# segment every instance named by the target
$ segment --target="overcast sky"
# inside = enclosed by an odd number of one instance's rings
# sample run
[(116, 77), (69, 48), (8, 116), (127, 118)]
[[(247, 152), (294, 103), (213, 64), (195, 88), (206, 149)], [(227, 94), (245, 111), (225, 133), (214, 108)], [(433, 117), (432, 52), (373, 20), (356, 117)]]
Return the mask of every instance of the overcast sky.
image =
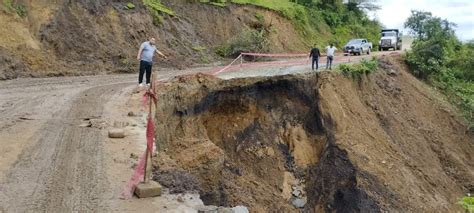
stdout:
[(474, 39), (474, 0), (378, 0), (378, 4), (383, 8), (374, 14), (372, 14), (388, 28), (394, 28), (403, 29), (403, 24), (410, 15), (412, 9), (432, 12), (434, 16), (437, 16), (448, 20), (457, 24), (456, 33), (461, 40), (467, 40)]

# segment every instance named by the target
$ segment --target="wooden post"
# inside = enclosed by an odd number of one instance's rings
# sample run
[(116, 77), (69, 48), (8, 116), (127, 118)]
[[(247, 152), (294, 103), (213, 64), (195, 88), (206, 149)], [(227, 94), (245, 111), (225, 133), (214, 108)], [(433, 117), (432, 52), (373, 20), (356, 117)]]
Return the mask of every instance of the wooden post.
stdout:
[[(148, 135), (147, 137), (147, 143), (144, 173), (144, 180), (142, 183), (138, 184), (136, 188), (134, 193), (140, 198), (144, 198), (151, 197), (160, 196), (162, 188), (160, 184), (156, 182), (151, 179), (152, 163), (152, 155), (154, 139), (152, 142), (152, 146), (150, 148), (148, 145)], [(151, 93), (149, 99), (149, 104), (148, 115), (147, 119), (153, 119), (152, 111), (152, 107), (154, 102), (156, 103), (154, 97), (155, 86), (155, 78), (152, 72), (151, 86), (148, 88), (148, 92)], [(155, 137), (153, 134), (153, 140)], [(148, 134), (148, 128), (147, 131)]]
[[(148, 140), (147, 142), (145, 167), (144, 170), (144, 182), (147, 183), (148, 183), (150, 178), (152, 166), (152, 155), (149, 153), (152, 153), (152, 150), (149, 150), (148, 144)], [(149, 92), (154, 93), (155, 83), (155, 76), (152, 72), (151, 79), (151, 84), (149, 88), (148, 89)], [(149, 97), (149, 104), (148, 115), (147, 119), (149, 119), (152, 115), (152, 108), (153, 102), (152, 97)]]
[(238, 57), (240, 57), (240, 72), (242, 72), (243, 61), (243, 57), (242, 54)]

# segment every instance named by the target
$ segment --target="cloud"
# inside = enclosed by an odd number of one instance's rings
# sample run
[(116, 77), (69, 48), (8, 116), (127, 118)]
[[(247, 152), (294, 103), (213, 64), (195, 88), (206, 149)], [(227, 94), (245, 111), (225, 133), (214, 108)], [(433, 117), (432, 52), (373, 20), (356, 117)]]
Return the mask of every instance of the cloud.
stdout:
[(474, 1), (470, 0), (455, 0), (453, 1), (447, 0), (378, 0), (379, 3), (382, 9), (371, 15), (382, 22), (387, 28), (395, 28), (404, 29), (403, 24), (410, 15), (412, 10), (419, 10), (432, 12), (434, 16), (437, 16), (448, 20), (453, 23), (457, 24), (456, 33), (461, 40), (467, 40), (474, 39)]

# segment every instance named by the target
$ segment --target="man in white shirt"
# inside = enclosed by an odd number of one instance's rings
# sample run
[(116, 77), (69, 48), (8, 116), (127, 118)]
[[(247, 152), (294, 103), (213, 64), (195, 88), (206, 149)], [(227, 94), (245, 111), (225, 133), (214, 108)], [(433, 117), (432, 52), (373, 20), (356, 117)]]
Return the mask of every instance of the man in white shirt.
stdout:
[(332, 44), (329, 45), (331, 46), (326, 47), (327, 58), (327, 62), (326, 69), (332, 69), (332, 62), (334, 58), (335, 52), (338, 49)]

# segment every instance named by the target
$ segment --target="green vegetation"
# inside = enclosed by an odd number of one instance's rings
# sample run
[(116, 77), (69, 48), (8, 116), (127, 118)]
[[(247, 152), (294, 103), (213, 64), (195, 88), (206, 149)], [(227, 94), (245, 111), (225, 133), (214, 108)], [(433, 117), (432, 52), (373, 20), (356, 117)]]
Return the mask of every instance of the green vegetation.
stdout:
[(263, 23), (264, 23), (265, 19), (263, 14), (261, 13), (257, 13), (256, 12), (255, 17), (258, 21), (258, 22)]
[(441, 90), (448, 98), (450, 102), (459, 108), (466, 119), (472, 131), (474, 128), (474, 41), (462, 43), (456, 37), (454, 31), (454, 25), (448, 21), (434, 16), (429, 12), (412, 11), (412, 16), (405, 22), (405, 27), (409, 28), (415, 38), (412, 46), (412, 50), (405, 55), (405, 60), (414, 75), (419, 78), (425, 80)]
[(160, 0), (143, 0), (143, 4), (147, 7), (150, 12), (152, 13), (154, 20), (153, 20), (155, 25), (158, 25), (162, 23), (163, 18), (162, 14), (166, 14), (172, 16), (176, 16), (175, 12), (168, 8), (163, 5), (162, 4)]
[(17, 4), (13, 3), (13, 0), (3, 0), (3, 4), (7, 7), (8, 10), (15, 11), (15, 12), (18, 16), (22, 17), (22, 18), (27, 16), (27, 10), (25, 6), (21, 4)]
[(474, 197), (470, 196), (466, 196), (466, 197), (461, 198), (459, 202), (457, 203), (460, 205), (468, 212), (470, 213), (474, 213)]
[(134, 9), (135, 7), (135, 5), (133, 3), (129, 2), (129, 4), (128, 2), (126, 6), (127, 8), (128, 9)]
[(200, 59), (201, 62), (205, 64), (207, 64), (211, 63), (211, 60), (206, 56), (201, 56)]
[(226, 0), (200, 0), (201, 3), (207, 3), (211, 5), (222, 7), (225, 7), (226, 5)]
[(263, 30), (249, 29), (250, 30), (245, 30), (232, 39), (229, 43), (216, 48), (215, 53), (223, 57), (227, 57), (231, 56), (234, 57), (238, 56), (242, 52), (269, 52), (269, 41), (267, 37), (267, 31)]
[(253, 5), (275, 11), (293, 22), (300, 35), (305, 38), (308, 47), (314, 44), (321, 46), (325, 46), (329, 43), (333, 43), (340, 48), (347, 43), (350, 39), (358, 37), (362, 38), (366, 38), (374, 44), (374, 49), (377, 49), (378, 42), (381, 26), (377, 21), (370, 20), (365, 11), (379, 9), (376, 5), (371, 4), (371, 0), (365, 0), (351, 1), (345, 5), (342, 0), (334, 0), (330, 1), (324, 0), (200, 0), (200, 2), (216, 4), (220, 6), (224, 6), (228, 3), (247, 5)]
[(363, 59), (360, 63), (350, 64), (341, 64), (339, 65), (339, 69), (344, 76), (348, 78), (351, 78), (358, 81), (359, 83), (362, 81), (362, 77), (371, 73), (375, 72), (378, 68), (378, 63), (377, 59), (373, 58), (371, 60), (367, 60)]
[(195, 45), (197, 46), (193, 46), (191, 47), (194, 51), (199, 52), (206, 50), (207, 48), (203, 46)]

